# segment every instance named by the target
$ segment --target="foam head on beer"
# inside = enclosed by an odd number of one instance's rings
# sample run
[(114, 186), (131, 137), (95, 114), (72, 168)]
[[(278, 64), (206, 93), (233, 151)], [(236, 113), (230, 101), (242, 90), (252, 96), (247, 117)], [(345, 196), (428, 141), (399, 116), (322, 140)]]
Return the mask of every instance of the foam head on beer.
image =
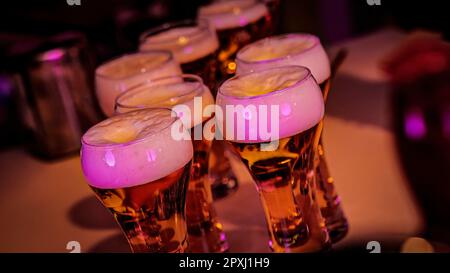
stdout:
[(193, 150), (189, 132), (184, 130), (184, 140), (176, 140), (171, 137), (171, 126), (175, 126), (181, 122), (170, 109), (145, 109), (114, 116), (99, 123), (88, 130), (82, 138), (81, 160), (83, 172), (89, 184), (95, 188), (110, 189), (123, 188), (145, 184), (167, 176), (185, 166), (192, 159)]
[(254, 0), (232, 0), (228, 1), (224, 1), (214, 2), (208, 5), (199, 8), (198, 13), (198, 18), (206, 19), (218, 30), (231, 29), (245, 26), (249, 24), (257, 21), (264, 16), (268, 14), (267, 8), (264, 4)]
[(140, 40), (141, 40), (139, 50), (143, 52), (150, 50), (161, 49), (171, 51), (177, 61), (182, 64), (191, 62), (202, 58), (213, 53), (218, 49), (219, 45), (218, 39), (215, 31), (211, 29), (207, 21), (192, 22), (188, 21), (169, 24), (150, 30), (142, 34)]
[(251, 73), (236, 76), (224, 82), (220, 88), (216, 100), (217, 105), (224, 109), (228, 107), (235, 107), (233, 112), (228, 111), (222, 116), (216, 114), (219, 126), (227, 140), (243, 143), (258, 143), (292, 136), (314, 127), (322, 118), (324, 114), (324, 103), (320, 88), (307, 68), (298, 66), (285, 66), (281, 67), (271, 68)]
[(319, 38), (310, 34), (299, 34), (288, 34), (270, 37), (260, 40), (246, 46), (239, 51), (236, 58), (237, 68), (237, 74), (241, 74), (273, 67), (289, 65), (296, 65), (308, 67), (319, 84), (329, 78), (330, 74), (330, 66), (328, 57), (320, 42)]
[(208, 87), (204, 85), (202, 79), (196, 75), (186, 74), (177, 76), (167, 77), (158, 79), (150, 83), (144, 83), (134, 87), (124, 93), (117, 98), (116, 105), (116, 112), (122, 113), (141, 108), (158, 107), (170, 108), (175, 111), (188, 129), (194, 127), (210, 117), (203, 115), (204, 109), (209, 106), (213, 107), (214, 103), (214, 99)]
[(100, 65), (96, 70), (96, 92), (98, 100), (102, 110), (106, 116), (111, 116), (114, 111), (114, 105), (116, 97), (127, 89), (145, 80), (149, 81), (158, 77), (171, 76), (181, 74), (181, 69), (179, 65), (173, 58), (170, 52), (164, 51), (149, 51), (151, 52), (128, 54), (117, 58)]

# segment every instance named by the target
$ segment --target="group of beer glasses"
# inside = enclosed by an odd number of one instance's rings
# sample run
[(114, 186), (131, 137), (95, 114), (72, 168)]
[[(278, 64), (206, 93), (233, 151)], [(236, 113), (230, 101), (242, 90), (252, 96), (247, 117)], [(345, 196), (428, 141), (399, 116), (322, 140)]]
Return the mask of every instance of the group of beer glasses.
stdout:
[[(139, 52), (125, 55), (102, 64), (96, 69), (96, 91), (101, 108), (108, 119), (94, 126), (83, 136), (81, 157), (83, 170), (89, 184), (105, 206), (110, 209), (124, 232), (134, 252), (225, 252), (228, 248), (226, 237), (213, 205), (213, 196), (224, 196), (236, 188), (237, 180), (230, 166), (230, 160), (240, 159), (252, 174), (264, 208), (270, 237), (269, 247), (275, 252), (305, 252), (325, 250), (347, 233), (347, 222), (343, 214), (323, 157), (320, 138), (323, 125), (324, 103), (322, 92), (329, 87), (330, 65), (326, 54), (317, 38), (311, 35), (295, 34), (276, 36), (258, 40), (270, 34), (272, 19), (265, 4), (250, 0), (215, 2), (199, 9), (198, 19), (166, 24), (143, 33), (140, 38)], [(269, 140), (258, 132), (263, 128), (275, 132)], [(236, 108), (231, 117), (217, 111), (224, 111), (228, 106)], [(244, 130), (244, 135), (233, 134)]]

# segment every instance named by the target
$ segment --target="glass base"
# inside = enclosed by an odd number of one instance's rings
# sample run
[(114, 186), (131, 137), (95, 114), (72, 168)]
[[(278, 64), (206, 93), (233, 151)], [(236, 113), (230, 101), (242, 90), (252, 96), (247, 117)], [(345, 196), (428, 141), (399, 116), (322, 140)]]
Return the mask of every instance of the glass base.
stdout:
[(210, 156), (209, 169), (209, 175), (211, 183), (211, 187), (213, 199), (219, 199), (225, 197), (234, 192), (238, 189), (238, 180), (233, 171), (231, 165), (230, 160), (232, 160), (233, 155), (231, 151), (232, 147), (227, 143), (223, 141), (213, 140)]
[(208, 222), (203, 222), (203, 223), (195, 225), (188, 226), (189, 242), (189, 251), (193, 253), (221, 253), (226, 252), (229, 248), (225, 233), (223, 231), (222, 225), (218, 222), (214, 223)]
[(324, 216), (329, 235), (332, 242), (332, 243), (336, 243), (341, 240), (347, 235), (349, 226), (347, 220), (343, 214), (340, 210), (340, 207), (338, 207), (335, 212), (330, 213), (322, 210), (322, 215)]
[(317, 188), (317, 197), (318, 197), (322, 215), (325, 219), (326, 226), (328, 230), (331, 241), (335, 243), (343, 239), (348, 234), (348, 222), (343, 211), (341, 204), (341, 200), (334, 186), (334, 178), (330, 175), (324, 154), (323, 148), (321, 144), (318, 145), (318, 165), (316, 170)]
[(332, 244), (330, 240), (324, 243), (311, 240), (302, 245), (297, 247), (281, 248), (279, 247), (275, 248), (273, 247), (273, 243), (270, 239), (269, 242), (269, 247), (273, 252), (280, 253), (326, 253), (331, 251), (332, 249)]

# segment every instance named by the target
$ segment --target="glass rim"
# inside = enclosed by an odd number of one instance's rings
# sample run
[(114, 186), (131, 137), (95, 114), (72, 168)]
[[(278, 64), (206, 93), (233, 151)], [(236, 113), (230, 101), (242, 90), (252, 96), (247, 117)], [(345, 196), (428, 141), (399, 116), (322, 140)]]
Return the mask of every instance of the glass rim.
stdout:
[(244, 10), (244, 11), (254, 7), (258, 5), (258, 4), (262, 4), (264, 5), (265, 4), (256, 0), (233, 0), (231, 1), (225, 1), (213, 2), (207, 5), (201, 6), (199, 8), (198, 13), (198, 17), (202, 19), (206, 18), (210, 18), (219, 15), (229, 14), (234, 15), (232, 10), (237, 7), (231, 5), (229, 11), (219, 12), (210, 13), (206, 13), (202, 12), (203, 9), (203, 11), (208, 8), (215, 5), (225, 5), (225, 3), (235, 2), (238, 3), (246, 3), (246, 5), (238, 6), (240, 8)]
[[(177, 115), (173, 110), (169, 108), (159, 107), (152, 108), (146, 108), (138, 109), (125, 113), (119, 115), (115, 115), (96, 124), (90, 128), (85, 132), (81, 138), (82, 147), (86, 147), (100, 149), (118, 149), (122, 148), (143, 142), (147, 140), (152, 136), (167, 129), (169, 127), (173, 125), (179, 119)], [(143, 138), (137, 139), (122, 143), (95, 144), (87, 142), (85, 138), (86, 133), (93, 128), (107, 121), (112, 118), (118, 117), (139, 111), (143, 112), (148, 111), (148, 112), (152, 111), (156, 111), (158, 110), (162, 110), (168, 113), (171, 113), (172, 120), (168, 124), (163, 126), (158, 132), (154, 132), (146, 135)], [(184, 129), (184, 124), (183, 127)]]
[[(199, 28), (193, 32), (195, 36), (190, 36), (193, 42), (199, 39), (208, 35), (210, 30), (210, 26), (207, 20), (203, 19), (184, 19), (186, 20), (173, 21), (165, 23), (156, 27), (151, 28), (146, 30), (140, 34), (139, 39), (139, 44), (140, 46), (146, 42), (147, 38), (157, 34), (162, 33), (169, 30), (174, 28), (192, 25)], [(167, 38), (160, 41), (153, 41), (152, 44), (159, 45), (174, 44), (174, 38)], [(146, 52), (150, 50), (146, 50), (141, 52)]]
[[(308, 79), (312, 78), (312, 74), (309, 68), (303, 66), (295, 65), (286, 65), (288, 66), (275, 67), (271, 67), (266, 69), (260, 70), (253, 72), (249, 72), (242, 74), (233, 76), (232, 78), (228, 79), (222, 83), (218, 90), (218, 93), (227, 98), (230, 98), (238, 100), (255, 100), (261, 98), (267, 97), (283, 93), (299, 86)], [(266, 93), (258, 95), (252, 96), (238, 96), (226, 94), (223, 92), (222, 88), (226, 83), (250, 76), (257, 74), (259, 74), (273, 70), (278, 70), (289, 69), (287, 68), (293, 69), (297, 69), (298, 71), (303, 70), (306, 72), (303, 77), (299, 79), (294, 83), (289, 86)]]
[[(317, 36), (307, 33), (287, 33), (289, 34), (284, 34), (267, 37), (256, 41), (243, 47), (241, 50), (239, 50), (236, 56), (236, 61), (246, 64), (259, 64), (276, 62), (282, 60), (293, 57), (300, 56), (306, 53), (316, 47), (321, 45), (320, 40)], [(304, 50), (298, 52), (293, 54), (289, 54), (282, 56), (274, 58), (260, 60), (252, 61), (246, 60), (242, 58), (242, 54), (250, 48), (257, 46), (266, 41), (271, 40), (276, 40), (288, 38), (294, 38), (302, 38), (306, 37), (312, 40), (312, 45)]]
[[(104, 67), (104, 66), (113, 62), (115, 62), (123, 58), (127, 58), (140, 55), (148, 55), (157, 54), (166, 55), (166, 59), (159, 65), (164, 65), (171, 62), (171, 61), (175, 61), (173, 54), (168, 50), (162, 50), (157, 49), (153, 50), (149, 50), (141, 52), (142, 51), (127, 53), (123, 54), (112, 58), (99, 65), (95, 70), (95, 77), (103, 78), (105, 79), (118, 81), (123, 80), (128, 78), (132, 78), (143, 74), (148, 72), (148, 71), (136, 73), (129, 76), (117, 77), (115, 77), (108, 75), (103, 74), (99, 72), (100, 68)], [(153, 69), (157, 69), (159, 68), (155, 68)]]
[[(172, 96), (178, 98), (182, 98), (191, 94), (198, 94), (202, 91), (204, 87), (204, 83), (202, 78), (194, 74), (181, 74), (177, 75), (169, 76), (157, 78), (153, 80), (146, 80), (137, 84), (132, 86), (116, 97), (115, 101), (114, 110), (117, 114), (117, 107), (128, 109), (136, 109), (158, 108), (162, 108), (157, 106), (142, 105), (137, 105), (133, 106), (124, 104), (118, 101), (128, 96), (132, 96), (144, 92), (149, 91), (141, 88), (147, 86), (145, 85), (151, 84), (150, 88), (151, 87), (162, 86), (168, 86), (181, 83), (175, 82), (164, 83), (164, 79), (165, 80), (172, 79), (183, 79), (182, 83), (185, 83), (184, 79), (191, 79), (195, 81), (196, 85), (184, 92), (178, 96)], [(163, 83), (159, 84), (157, 82), (163, 82)]]

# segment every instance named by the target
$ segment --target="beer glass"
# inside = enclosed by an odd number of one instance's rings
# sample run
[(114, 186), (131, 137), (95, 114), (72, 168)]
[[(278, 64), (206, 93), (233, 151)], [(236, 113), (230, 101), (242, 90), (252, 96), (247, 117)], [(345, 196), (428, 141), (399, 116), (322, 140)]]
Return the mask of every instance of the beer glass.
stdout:
[(220, 49), (217, 57), (218, 61), (220, 76), (217, 81), (221, 82), (235, 73), (236, 68), (236, 64), (234, 60), (237, 52), (241, 48), (245, 45), (270, 35), (273, 23), (269, 12), (265, 4), (254, 0), (233, 0), (227, 1), (214, 2), (208, 5), (198, 8), (198, 18), (208, 20), (213, 27), (217, 30), (220, 44)]
[[(178, 22), (165, 24), (161, 26), (147, 31), (142, 34), (140, 40), (140, 51), (144, 52), (148, 50), (159, 49), (170, 50), (175, 58), (181, 65), (182, 72), (199, 75), (213, 93), (217, 88), (217, 60), (216, 60), (219, 44), (216, 32), (208, 23), (206, 20), (186, 20)], [(237, 189), (238, 182), (232, 170), (228, 157), (230, 148), (222, 141), (213, 141), (211, 154), (209, 171), (212, 182), (213, 193), (215, 197), (223, 197)]]
[(126, 54), (100, 65), (96, 70), (95, 80), (96, 84), (96, 93), (101, 109), (106, 116), (112, 116), (116, 97), (125, 90), (136, 84), (144, 80), (151, 80), (159, 77), (170, 76), (181, 74), (181, 69), (179, 65), (173, 58), (170, 52), (166, 51), (152, 51), (150, 52)]
[[(325, 93), (325, 89), (330, 87), (330, 66), (328, 57), (319, 40), (316, 36), (308, 34), (285, 34), (266, 38), (251, 44), (240, 50), (237, 55), (237, 74), (247, 73), (264, 69), (271, 67), (277, 67), (287, 65), (299, 65), (307, 67), (311, 70), (312, 74), (321, 87), (322, 93)], [(316, 174), (316, 187), (317, 198), (320, 208), (322, 214), (325, 219), (332, 241), (336, 242), (343, 238), (347, 233), (348, 229), (348, 223), (341, 206), (339, 197), (334, 186), (334, 180), (328, 170), (324, 154), (323, 146), (320, 140), (315, 166)], [(303, 185), (307, 187), (312, 185)]]
[(196, 21), (192, 20), (186, 20), (177, 22), (169, 23), (163, 25), (149, 30), (143, 33), (140, 38), (140, 42), (139, 51), (144, 52), (151, 50), (167, 50), (171, 52), (176, 60), (180, 63), (183, 73), (195, 74), (200, 76), (211, 90), (216, 90), (216, 61), (217, 51), (219, 47), (219, 42), (215, 30), (211, 28), (207, 21), (203, 20)]
[(304, 194), (300, 192), (299, 183), (308, 184), (308, 181), (301, 181), (312, 177), (298, 175), (298, 169), (308, 172), (312, 167), (319, 137), (320, 125), (324, 112), (324, 101), (319, 87), (307, 68), (298, 66), (284, 66), (236, 76), (224, 82), (219, 89), (216, 101), (218, 109), (222, 109), (222, 113), (215, 112), (218, 126), (227, 140), (231, 142), (236, 151), (253, 176), (265, 213), (270, 239), (270, 248), (276, 252), (304, 252), (321, 251), (331, 247), (325, 224), (319, 214), (315, 221), (309, 221), (317, 211), (306, 211), (305, 208), (309, 209), (298, 196)]
[(214, 135), (213, 128), (215, 121), (213, 116), (203, 117), (202, 113), (208, 107), (214, 110), (214, 100), (207, 86), (203, 84), (202, 79), (195, 75), (186, 74), (178, 76), (167, 77), (149, 82), (143, 82), (120, 95), (116, 102), (116, 112), (122, 113), (141, 108), (154, 107), (164, 107), (171, 108), (178, 113), (186, 128), (190, 128), (193, 140), (194, 152), (191, 180), (188, 189), (186, 205), (187, 222), (190, 247), (191, 252), (223, 252), (227, 250), (228, 246), (222, 226), (217, 217), (213, 204), (210, 181), (208, 174), (208, 162), (212, 139)]
[[(133, 252), (185, 252), (188, 247), (187, 230), (185, 218), (185, 200), (193, 154), (193, 148), (189, 133), (183, 126), (181, 122), (170, 109), (144, 109), (108, 118), (89, 129), (82, 137), (81, 162), (83, 173), (88, 183), (104, 206), (111, 211), (124, 233), (130, 245)], [(172, 137), (171, 127), (181, 128), (178, 132), (181, 136), (178, 140)]]

